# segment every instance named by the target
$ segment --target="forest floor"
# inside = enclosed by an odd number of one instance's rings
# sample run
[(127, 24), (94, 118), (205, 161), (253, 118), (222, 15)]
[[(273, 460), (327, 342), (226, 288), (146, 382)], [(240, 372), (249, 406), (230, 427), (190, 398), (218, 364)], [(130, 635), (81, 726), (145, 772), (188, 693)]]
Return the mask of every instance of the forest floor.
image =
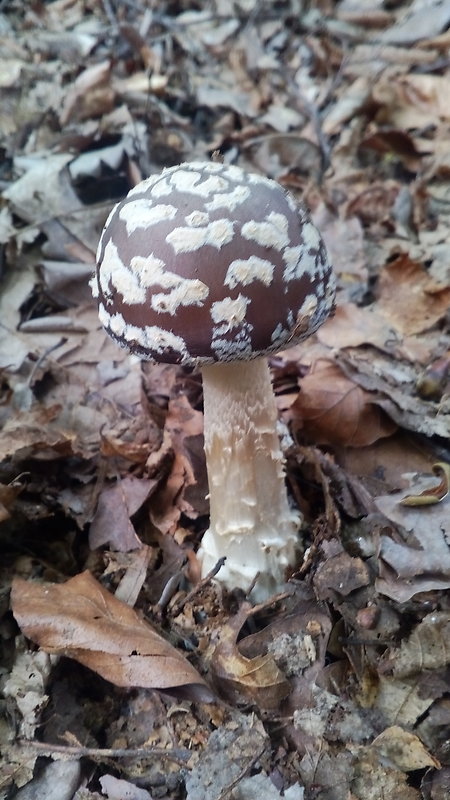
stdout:
[[(450, 3), (431, 0), (278, 0), (160, 0), (37, 0), (0, 2), (0, 270), (0, 799), (115, 800), (448, 800), (450, 793), (450, 517), (447, 494), (450, 477), (450, 59)], [(201, 378), (190, 369), (139, 362), (109, 340), (101, 328), (89, 286), (99, 237), (111, 206), (142, 178), (183, 161), (208, 160), (216, 150), (228, 162), (275, 179), (306, 204), (325, 240), (338, 280), (337, 312), (311, 339), (270, 359), (280, 416), (292, 432), (286, 472), (291, 496), (303, 513), (303, 553), (283, 592), (258, 608), (240, 592), (226, 592), (215, 580), (200, 581), (196, 550), (208, 525)]]

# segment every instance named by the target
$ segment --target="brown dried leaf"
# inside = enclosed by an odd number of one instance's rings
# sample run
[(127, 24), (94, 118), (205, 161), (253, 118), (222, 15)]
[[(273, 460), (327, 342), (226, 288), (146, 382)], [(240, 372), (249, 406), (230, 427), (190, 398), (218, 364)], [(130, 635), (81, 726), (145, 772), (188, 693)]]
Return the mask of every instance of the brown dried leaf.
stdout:
[(391, 800), (420, 800), (421, 796), (418, 790), (408, 785), (406, 775), (398, 769), (385, 762), (376, 749), (369, 746), (360, 751), (355, 769), (354, 779), (351, 784), (351, 794), (341, 796), (355, 800), (380, 800), (384, 798)]
[(156, 479), (140, 479), (133, 476), (128, 476), (118, 482), (114, 486), (103, 489), (99, 497), (97, 509), (90, 528), (89, 537), (89, 543), (92, 550), (108, 542), (112, 549), (124, 552), (142, 547), (142, 544), (135, 531), (130, 519), (149, 497), (156, 487), (158, 482)]
[(395, 332), (386, 326), (386, 320), (372, 308), (360, 308), (353, 303), (344, 303), (339, 305), (333, 317), (328, 319), (318, 331), (317, 336), (320, 342), (334, 348), (351, 347), (357, 347), (363, 344), (371, 344), (380, 349), (389, 349), (387, 344), (395, 340)]
[(215, 650), (211, 662), (211, 673), (213, 681), (223, 695), (231, 702), (246, 700), (255, 703), (261, 708), (269, 709), (278, 707), (281, 700), (289, 694), (290, 685), (276, 663), (271, 654), (261, 655), (248, 658), (241, 654), (236, 643), (239, 632), (251, 612), (250, 604), (243, 604), (237, 614), (229, 619), (221, 630), (220, 641)]
[(374, 706), (383, 716), (390, 725), (398, 725), (410, 728), (414, 726), (430, 707), (435, 700), (431, 697), (423, 697), (420, 681), (417, 676), (405, 679), (399, 679), (382, 675), (379, 676), (378, 689)]
[(301, 390), (290, 410), (294, 423), (301, 426), (310, 438), (319, 444), (332, 444), (359, 447), (363, 447), (393, 433), (397, 427), (375, 403), (373, 395), (347, 378), (335, 363), (326, 359), (321, 359), (316, 362), (311, 370), (301, 381)]
[(11, 599), (13, 613), (24, 634), (47, 652), (71, 657), (117, 686), (151, 688), (180, 694), (207, 702), (212, 701), (212, 694), (195, 668), (130, 607), (116, 598), (100, 585), (89, 572), (85, 571), (63, 584), (38, 584), (18, 578), (13, 579)]
[(398, 726), (392, 726), (385, 729), (380, 735), (375, 738), (371, 744), (371, 748), (375, 748), (380, 754), (385, 759), (392, 763), (403, 772), (407, 772), (422, 769), (429, 767), (440, 768), (440, 764), (426, 749), (423, 744), (417, 736), (405, 730)]
[(378, 309), (395, 328), (405, 335), (417, 334), (426, 331), (444, 317), (448, 310), (450, 303), (450, 288), (435, 282), (421, 264), (411, 260), (407, 254), (401, 254), (381, 271), (378, 286)]
[(0, 460), (13, 456), (23, 458), (30, 457), (44, 459), (53, 459), (63, 456), (69, 456), (73, 454), (75, 445), (74, 438), (58, 424), (62, 407), (55, 405), (48, 408), (38, 407), (29, 411), (20, 412), (6, 422), (2, 432), (0, 451)]
[(382, 661), (380, 665), (380, 673), (391, 673), (396, 678), (408, 678), (428, 670), (437, 670), (447, 666), (450, 662), (450, 616), (448, 612), (434, 612), (427, 615), (414, 629), (408, 639), (403, 641), (399, 648), (393, 649)]
[(352, 592), (356, 590), (369, 585), (370, 579), (368, 568), (364, 561), (358, 557), (352, 557), (347, 552), (342, 552), (329, 558), (320, 564), (314, 577), (314, 584), (318, 599), (323, 600), (331, 600), (337, 595), (338, 598), (346, 597)]
[(379, 85), (375, 90), (375, 99), (385, 103), (386, 107), (383, 111), (383, 116), (389, 113), (391, 121), (400, 129), (421, 127), (432, 122), (436, 123), (438, 119), (448, 120), (450, 116), (448, 101), (450, 82), (448, 75), (407, 74), (399, 76), (397, 80), (381, 81)]

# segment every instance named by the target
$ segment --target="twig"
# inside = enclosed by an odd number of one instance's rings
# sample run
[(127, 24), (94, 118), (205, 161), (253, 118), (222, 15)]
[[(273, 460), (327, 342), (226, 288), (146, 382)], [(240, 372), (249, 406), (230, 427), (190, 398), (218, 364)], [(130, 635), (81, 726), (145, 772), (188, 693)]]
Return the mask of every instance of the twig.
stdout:
[(262, 749), (255, 754), (247, 763), (234, 780), (230, 783), (222, 790), (220, 794), (215, 800), (226, 800), (230, 793), (248, 773), (250, 770), (261, 757), (267, 748), (265, 744)]
[(33, 741), (29, 740), (19, 740), (18, 745), (25, 748), (31, 748), (50, 755), (56, 753), (63, 755), (72, 756), (98, 758), (141, 758), (152, 756), (169, 760), (179, 764), (184, 767), (192, 754), (189, 750), (179, 748), (170, 750), (156, 747), (129, 748), (96, 748), (86, 747), (82, 745), (65, 745)]
[(177, 603), (174, 606), (171, 610), (171, 614), (175, 616), (180, 613), (185, 604), (194, 598), (202, 589), (206, 585), (210, 582), (213, 577), (217, 574), (224, 564), (226, 560), (226, 557), (221, 557), (205, 577), (200, 580), (198, 584)]

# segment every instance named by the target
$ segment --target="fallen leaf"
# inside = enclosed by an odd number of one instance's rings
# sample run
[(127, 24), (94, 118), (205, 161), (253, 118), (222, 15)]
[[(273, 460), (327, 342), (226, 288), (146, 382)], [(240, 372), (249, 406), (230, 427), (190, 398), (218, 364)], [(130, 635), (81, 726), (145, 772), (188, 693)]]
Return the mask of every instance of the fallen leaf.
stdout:
[(99, 496), (97, 509), (91, 524), (89, 534), (89, 544), (92, 550), (108, 543), (113, 550), (124, 552), (142, 547), (142, 543), (138, 537), (130, 519), (139, 509), (152, 493), (158, 484), (157, 479), (141, 479), (130, 475), (118, 481), (114, 486), (103, 489)]
[(390, 726), (372, 741), (371, 747), (376, 749), (384, 759), (386, 759), (403, 772), (407, 772), (422, 769), (429, 767), (440, 768), (440, 764), (427, 750), (419, 738), (415, 735), (398, 726)]
[(342, 552), (327, 559), (320, 564), (314, 577), (314, 586), (319, 600), (330, 600), (337, 596), (341, 599), (348, 596), (352, 592), (370, 584), (370, 575), (366, 564), (361, 558), (350, 556), (347, 552)]
[(446, 667), (450, 662), (450, 614), (446, 612), (432, 612), (426, 616), (414, 629), (409, 637), (401, 642), (400, 647), (392, 649), (385, 654), (380, 662), (379, 671), (383, 674), (391, 674), (397, 678), (406, 679), (422, 673), (427, 670), (436, 670)]
[(370, 344), (382, 350), (391, 350), (391, 345), (395, 340), (395, 331), (386, 327), (386, 320), (375, 309), (368, 307), (361, 308), (352, 303), (344, 303), (339, 305), (333, 317), (328, 319), (317, 332), (317, 337), (321, 343), (333, 348), (352, 347), (357, 347), (363, 344)]
[(450, 465), (445, 463), (439, 462), (432, 466), (433, 473), (441, 476), (441, 480), (438, 485), (427, 488), (418, 494), (408, 494), (399, 501), (401, 505), (417, 507), (432, 505), (440, 502), (447, 497), (449, 491), (450, 471)]
[(408, 130), (428, 125), (432, 119), (436, 124), (439, 119), (448, 120), (450, 116), (448, 99), (450, 80), (447, 74), (442, 75), (422, 74), (408, 74), (388, 79), (384, 78), (377, 83), (374, 88), (373, 98), (382, 108), (381, 114), (384, 124), (388, 120), (398, 129)]
[(195, 668), (130, 607), (113, 596), (96, 581), (88, 570), (61, 584), (35, 583), (18, 578), (13, 579), (11, 596), (13, 613), (23, 633), (48, 653), (62, 655), (74, 659), (117, 686), (151, 688), (185, 696), (203, 702), (212, 702), (213, 695)]
[(450, 24), (450, 9), (447, 3), (437, 3), (432, 1), (420, 4), (416, 3), (412, 3), (412, 8), (395, 24), (382, 33), (379, 40), (384, 43), (393, 43), (405, 45), (410, 45), (420, 40), (436, 36)]
[(367, 260), (364, 243), (364, 232), (361, 222), (357, 216), (350, 216), (346, 214), (345, 218), (336, 218), (325, 205), (321, 204), (314, 212), (312, 216), (314, 223), (322, 233), (334, 270), (339, 277), (340, 284), (344, 287), (359, 284), (365, 285), (368, 279)]
[(248, 658), (241, 654), (237, 645), (237, 637), (251, 611), (250, 604), (244, 603), (236, 615), (230, 618), (221, 630), (219, 643), (214, 651), (211, 662), (211, 676), (220, 693), (231, 702), (241, 701), (254, 702), (261, 708), (269, 709), (278, 707), (281, 700), (289, 694), (290, 685), (276, 663), (272, 654), (260, 655)]
[(411, 678), (402, 679), (380, 674), (379, 678), (377, 695), (373, 707), (382, 714), (388, 725), (397, 725), (408, 728), (412, 728), (431, 706), (435, 700), (431, 697), (423, 697), (420, 681), (416, 675)]
[(401, 254), (381, 271), (378, 283), (378, 308), (380, 313), (398, 330), (405, 335), (422, 333), (430, 328), (446, 315), (450, 302), (450, 288), (433, 280), (421, 264), (413, 261), (405, 254)]
[(300, 381), (300, 392), (290, 409), (290, 414), (294, 424), (304, 430), (307, 436), (319, 444), (333, 444), (357, 447), (363, 447), (392, 434), (397, 427), (375, 403), (375, 396), (365, 390), (346, 376), (334, 362), (326, 359), (319, 359), (308, 374)]
[(377, 591), (403, 603), (420, 592), (441, 589), (450, 588), (450, 528), (448, 511), (445, 504), (435, 504), (419, 509), (400, 505), (400, 501), (411, 491), (407, 489), (402, 491), (374, 498), (376, 505), (383, 514), (404, 532), (395, 537), (386, 535), (380, 536), (379, 555), (379, 564), (380, 574), (376, 581)]

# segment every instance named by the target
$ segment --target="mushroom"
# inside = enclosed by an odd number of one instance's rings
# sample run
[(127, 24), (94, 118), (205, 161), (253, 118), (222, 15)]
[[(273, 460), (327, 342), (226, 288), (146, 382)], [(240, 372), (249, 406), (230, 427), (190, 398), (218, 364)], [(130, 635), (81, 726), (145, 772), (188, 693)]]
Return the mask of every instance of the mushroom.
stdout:
[(287, 567), (295, 563), (301, 515), (290, 506), (285, 483), (284, 460), (277, 428), (277, 410), (266, 356), (297, 343), (314, 332), (324, 322), (334, 307), (335, 282), (323, 242), (306, 211), (278, 183), (234, 166), (217, 163), (191, 162), (172, 167), (139, 183), (113, 209), (106, 222), (98, 248), (96, 277), (92, 281), (102, 325), (115, 341), (143, 359), (195, 366), (202, 369), (204, 400), (204, 432), (210, 504), (210, 525), (201, 542), (202, 575), (208, 574), (220, 557), (227, 556), (218, 578), (229, 588), (239, 587), (247, 591), (259, 572), (253, 596), (259, 601), (282, 587)]

